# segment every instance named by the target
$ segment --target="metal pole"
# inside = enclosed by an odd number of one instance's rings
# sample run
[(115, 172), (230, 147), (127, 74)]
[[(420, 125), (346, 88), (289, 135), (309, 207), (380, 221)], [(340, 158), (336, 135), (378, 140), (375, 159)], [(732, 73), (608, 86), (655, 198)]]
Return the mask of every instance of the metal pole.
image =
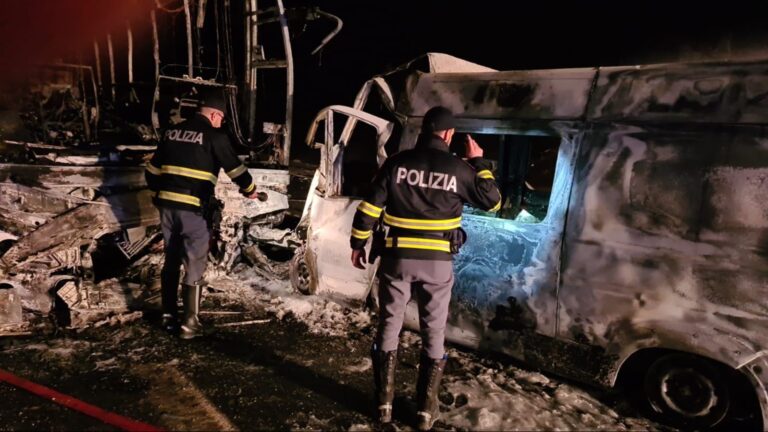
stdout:
[(126, 28), (128, 48), (128, 58), (127, 56), (128, 64), (128, 83), (133, 85), (133, 38), (131, 26), (130, 21), (126, 21)]
[[(91, 141), (91, 131), (89, 119), (89, 113), (84, 78), (83, 69), (79, 68), (77, 70), (78, 79), (83, 101), (81, 112), (83, 122), (84, 132), (87, 141)], [(77, 60), (82, 63), (80, 59)]]
[(256, 65), (255, 50), (258, 45), (258, 29), (256, 12), (258, 11), (257, 4), (257, 0), (249, 0), (249, 9), (246, 20), (247, 20), (246, 28), (249, 32), (249, 36), (246, 43), (247, 57), (246, 65), (247, 69), (248, 97), (248, 141), (252, 142), (256, 132), (255, 130), (257, 79), (258, 75)]
[(293, 106), (294, 84), (294, 77), (292, 51), (290, 37), (284, 6), (282, 0), (277, 0), (280, 17), (280, 22), (282, 31), (286, 60), (287, 89), (286, 94), (286, 107), (285, 134), (282, 163), (285, 167), (289, 165), (290, 157), (291, 133)]
[(155, 10), (151, 10), (150, 14), (152, 26), (153, 44), (153, 54), (155, 69), (155, 81), (160, 73), (160, 58), (159, 43), (158, 30)]
[(186, 28), (187, 44), (188, 66), (188, 74), (189, 78), (194, 78), (193, 59), (192, 27), (191, 20), (191, 14), (190, 9), (189, 0), (183, 0), (185, 16)]
[(110, 65), (111, 92), (112, 101), (115, 102), (116, 98), (116, 92), (115, 88), (116, 86), (115, 71), (114, 52), (111, 34), (107, 34), (108, 50)]
[(196, 23), (196, 27), (201, 30), (204, 26), (205, 17), (206, 11), (206, 6), (207, 0), (199, 0), (197, 20)]
[(156, 110), (156, 105), (159, 100), (159, 93), (160, 57), (158, 31), (157, 24), (156, 11), (151, 9), (150, 16), (152, 26), (153, 46), (153, 54), (155, 74), (154, 76), (155, 80), (155, 88), (152, 101), (151, 116), (151, 120), (156, 139), (158, 136), (157, 130), (159, 127), (159, 119)]
[(100, 89), (102, 85), (102, 75), (100, 55), (100, 50), (99, 45), (97, 40), (94, 40), (93, 45), (94, 49), (95, 61), (95, 65), (98, 85)]
[(251, 19), (250, 14), (252, 6), (250, 1), (246, 0), (244, 3), (244, 22), (243, 20), (245, 38), (244, 55), (245, 60), (244, 63), (243, 77), (244, 81), (244, 88), (250, 88), (250, 71), (252, 66), (251, 63), (252, 61), (251, 56), (252, 52), (251, 41)]

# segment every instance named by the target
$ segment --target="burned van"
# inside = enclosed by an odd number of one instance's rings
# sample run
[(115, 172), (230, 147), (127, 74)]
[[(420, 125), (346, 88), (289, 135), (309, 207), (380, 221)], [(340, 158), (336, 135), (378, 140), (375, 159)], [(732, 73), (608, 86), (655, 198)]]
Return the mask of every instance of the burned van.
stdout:
[[(530, 364), (581, 381), (611, 387), (625, 380), (644, 392), (644, 402), (671, 424), (702, 428), (711, 427), (730, 417), (754, 417), (758, 427), (768, 416), (768, 138), (768, 63), (720, 64), (681, 64), (528, 71), (496, 71), (445, 55), (430, 54), (395, 71), (366, 82), (352, 107), (330, 106), (317, 116), (307, 142), (321, 151), (321, 163), (313, 181), (301, 221), (307, 243), (293, 265), (292, 280), (299, 290), (363, 302), (375, 291), (375, 265), (363, 271), (351, 267), (348, 241), (353, 215), (374, 173), (388, 155), (414, 146), (424, 112), (437, 104), (451, 109), (458, 117), (457, 135), (468, 132), (484, 147), (503, 195), (503, 208), (497, 215), (467, 208), (461, 223), (470, 238), (455, 259), (456, 276), (448, 332), (448, 341), (468, 347), (505, 353)], [(418, 329), (416, 306), (410, 305), (405, 325)]]

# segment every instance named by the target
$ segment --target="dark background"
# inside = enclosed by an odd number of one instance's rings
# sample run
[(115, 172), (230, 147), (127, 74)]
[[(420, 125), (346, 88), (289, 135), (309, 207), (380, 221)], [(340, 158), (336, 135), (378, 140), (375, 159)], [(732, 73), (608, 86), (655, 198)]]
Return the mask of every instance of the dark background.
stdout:
[(303, 40), (318, 40), (310, 33), (324, 28), (311, 28), (297, 37), (296, 92), (296, 147), (301, 146), (306, 125), (321, 107), (335, 103), (350, 105), (363, 82), (373, 76), (427, 52), (442, 52), (500, 70), (603, 66), (685, 61), (768, 59), (768, 5), (764, 2), (617, 1), (439, 1), (435, 0), (387, 1), (322, 0), (300, 2), (288, 0), (291, 5), (314, 4), (344, 20), (343, 30), (323, 51), (319, 57), (309, 57), (302, 45)]
[[(426, 0), (285, 0), (286, 7), (316, 6), (343, 19), (344, 29), (316, 56), (308, 54), (334, 25), (321, 21), (292, 24), (295, 66), (294, 156), (304, 158), (307, 154), (303, 141), (308, 124), (320, 108), (333, 104), (351, 104), (355, 94), (366, 79), (427, 52), (443, 52), (500, 70), (600, 66), (686, 61), (768, 59), (768, 2), (722, 1), (718, 2), (666, 1), (527, 1), (478, 0), (472, 1)], [(14, 73), (24, 76), (24, 66), (63, 57), (74, 62), (92, 62), (92, 38), (101, 39), (102, 63), (106, 75), (106, 31), (112, 31), (118, 53), (125, 49), (125, 22), (129, 19), (134, 27), (136, 86), (150, 92), (154, 85), (148, 12), (156, 3), (152, 0), (5, 0), (0, 15), (0, 84), (12, 82)], [(161, 28), (161, 55), (163, 63), (186, 63), (182, 14), (170, 15), (157, 13)], [(284, 84), (265, 71), (259, 89), (259, 121), (282, 121)], [(234, 29), (233, 53), (242, 57), (242, 34)], [(125, 57), (117, 55), (118, 82), (125, 80)], [(215, 66), (214, 52), (209, 45), (203, 59), (206, 66)], [(233, 10), (242, 10), (243, 0), (230, 0)], [(265, 40), (279, 41), (279, 33), (264, 33)], [(181, 4), (181, 0), (160, 0), (172, 8)], [(273, 1), (259, 0), (260, 9), (273, 6)], [(280, 52), (268, 52), (268, 57), (281, 57)], [(210, 30), (202, 38), (211, 38)]]

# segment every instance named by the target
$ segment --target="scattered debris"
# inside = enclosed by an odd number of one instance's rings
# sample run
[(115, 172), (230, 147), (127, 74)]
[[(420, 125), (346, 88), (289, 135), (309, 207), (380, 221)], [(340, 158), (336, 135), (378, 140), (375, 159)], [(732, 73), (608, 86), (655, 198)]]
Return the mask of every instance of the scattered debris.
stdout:
[(250, 320), (237, 322), (216, 324), (216, 327), (234, 327), (251, 325), (256, 324), (263, 324), (268, 323), (272, 320), (268, 319), (260, 319), (256, 320)]
[[(0, 302), (0, 325), (19, 324), (23, 321), (22, 308), (40, 315), (56, 310), (58, 324), (72, 327), (80, 327), (108, 316), (134, 310), (157, 302), (158, 279), (162, 261), (162, 243), (157, 212), (151, 201), (151, 192), (143, 188), (143, 167), (83, 167), (27, 165), (0, 165), (0, 224), (7, 222), (0, 241), (6, 250), (0, 257), (0, 296), (7, 301)], [(222, 202), (217, 245), (213, 252), (214, 266), (227, 272), (244, 258), (258, 267), (265, 277), (282, 278), (288, 272), (277, 270), (259, 249), (262, 240), (256, 233), (272, 233), (272, 227), (282, 222), (288, 209), (287, 190), (289, 178), (287, 171), (252, 169), (258, 184), (268, 190), (269, 201), (244, 200), (227, 176), (221, 176), (216, 194)], [(274, 240), (292, 238), (289, 233), (281, 231), (281, 236), (268, 236), (262, 242), (273, 247), (291, 248), (293, 244)], [(71, 195), (90, 189), (96, 197), (85, 199)]]
[(22, 312), (21, 299), (14, 288), (6, 288), (0, 287), (0, 330), (4, 327), (18, 325), (22, 323)]
[(241, 315), (245, 313), (246, 312), (226, 311), (210, 311), (204, 310), (199, 312), (202, 315)]
[(143, 317), (143, 312), (139, 311), (126, 314), (119, 314), (115, 316), (93, 323), (93, 328), (98, 328), (106, 325), (111, 326), (117, 325), (121, 325), (139, 320)]

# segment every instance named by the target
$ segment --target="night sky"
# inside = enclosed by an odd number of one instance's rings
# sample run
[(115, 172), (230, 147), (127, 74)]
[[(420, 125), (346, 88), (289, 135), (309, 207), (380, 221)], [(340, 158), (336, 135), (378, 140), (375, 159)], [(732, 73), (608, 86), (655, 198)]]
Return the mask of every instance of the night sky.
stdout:
[(500, 70), (602, 66), (683, 61), (768, 57), (768, 2), (726, 2), (650, 1), (638, 2), (616, 1), (456, 1), (418, 0), (402, 1), (309, 0), (304, 2), (290, 1), (291, 5), (314, 4), (344, 20), (344, 29), (323, 51), (320, 57), (307, 55), (328, 25), (312, 24), (296, 39), (297, 55), (297, 139), (303, 139), (303, 132), (311, 118), (321, 107), (332, 104), (351, 104), (358, 89), (367, 78), (430, 51), (443, 52)]
[[(296, 78), (295, 141), (300, 150), (307, 125), (318, 109), (331, 104), (351, 104), (355, 94), (366, 79), (429, 51), (443, 52), (501, 70), (638, 64), (677, 61), (768, 57), (768, 36), (768, 2), (642, 1), (543, 1), (531, 2), (492, 0), (459, 1), (417, 0), (285, 0), (287, 7), (315, 5), (342, 18), (345, 28), (319, 55), (309, 56), (310, 52), (333, 25), (329, 22), (311, 22), (293, 27)], [(0, 15), (0, 66), (23, 61), (35, 63), (58, 54), (58, 49), (84, 45), (86, 54), (91, 52), (92, 33), (104, 34), (106, 27), (118, 25), (124, 35), (125, 20), (136, 14), (146, 22), (148, 0), (14, 0)], [(146, 81), (145, 87), (152, 88), (151, 47), (137, 41), (137, 81)], [(276, 95), (260, 94), (281, 98), (284, 91), (281, 85), (260, 87)], [(183, 49), (183, 34), (176, 34), (175, 50)], [(136, 35), (149, 37), (148, 29), (137, 26)], [(266, 111), (282, 112), (276, 104), (266, 103)], [(272, 7), (273, 1), (259, 0), (260, 7)], [(231, 0), (234, 8), (238, 9), (243, 0)], [(6, 71), (0, 73), (0, 82), (8, 80)], [(118, 64), (118, 81), (125, 69)], [(264, 112), (264, 120), (271, 120), (269, 113)], [(181, 2), (163, 0), (170, 5)], [(164, 45), (162, 55), (168, 56)]]

